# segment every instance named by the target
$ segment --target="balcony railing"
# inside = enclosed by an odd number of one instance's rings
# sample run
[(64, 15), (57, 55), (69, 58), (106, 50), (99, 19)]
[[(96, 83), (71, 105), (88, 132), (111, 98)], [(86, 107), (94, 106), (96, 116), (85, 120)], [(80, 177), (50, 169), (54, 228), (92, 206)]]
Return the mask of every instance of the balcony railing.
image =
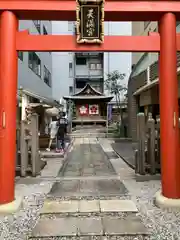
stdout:
[(92, 78), (92, 79), (96, 78), (100, 79), (98, 78), (103, 78), (104, 73), (103, 68), (97, 69), (92, 69), (87, 66), (88, 65), (81, 66), (77, 66), (76, 64), (75, 69), (75, 77), (78, 78)]

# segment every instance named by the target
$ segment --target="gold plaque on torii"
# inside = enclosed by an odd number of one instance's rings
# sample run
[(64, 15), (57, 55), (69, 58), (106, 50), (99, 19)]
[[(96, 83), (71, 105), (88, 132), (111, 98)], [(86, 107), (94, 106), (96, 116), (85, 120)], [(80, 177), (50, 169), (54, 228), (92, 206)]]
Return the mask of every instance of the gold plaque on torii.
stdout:
[(104, 0), (76, 0), (77, 4), (76, 15), (76, 25), (77, 43), (103, 43), (104, 41)]

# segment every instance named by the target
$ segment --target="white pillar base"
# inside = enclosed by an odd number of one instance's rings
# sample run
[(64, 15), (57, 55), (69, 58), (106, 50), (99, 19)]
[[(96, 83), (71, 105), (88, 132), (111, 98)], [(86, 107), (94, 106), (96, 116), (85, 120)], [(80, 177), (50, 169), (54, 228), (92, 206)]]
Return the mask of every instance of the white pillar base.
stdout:
[(2, 206), (0, 203), (0, 213), (7, 214), (9, 214), (17, 212), (22, 205), (22, 202), (23, 198), (21, 197), (16, 197), (14, 201), (11, 202), (6, 204), (2, 204)]
[(155, 196), (155, 205), (160, 208), (180, 209), (180, 199), (175, 199), (167, 198), (163, 196), (161, 191), (158, 191)]

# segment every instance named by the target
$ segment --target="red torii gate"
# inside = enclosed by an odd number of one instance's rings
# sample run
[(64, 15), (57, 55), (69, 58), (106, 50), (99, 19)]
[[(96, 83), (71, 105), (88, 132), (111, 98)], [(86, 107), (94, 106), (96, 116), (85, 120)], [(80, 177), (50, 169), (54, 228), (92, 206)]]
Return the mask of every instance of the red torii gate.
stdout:
[(176, 20), (180, 20), (180, 1), (160, 1), (114, 0), (106, 0), (105, 5), (105, 21), (159, 21), (159, 33), (153, 33), (148, 36), (105, 36), (104, 44), (98, 45), (90, 45), (84, 44), (78, 45), (74, 36), (43, 36), (29, 35), (27, 31), (22, 32), (18, 32), (18, 20), (51, 20), (72, 21), (76, 21), (76, 0), (2, 0), (0, 2), (0, 101), (0, 206), (14, 201), (15, 156), (16, 132), (16, 102), (17, 80), (17, 51), (69, 51), (77, 52), (88, 51), (113, 52), (160, 52), (160, 97), (161, 153), (162, 185), (162, 195), (169, 199), (180, 199), (180, 182), (179, 149), (178, 110), (178, 86), (176, 68), (176, 52), (180, 50), (180, 35), (176, 33)]

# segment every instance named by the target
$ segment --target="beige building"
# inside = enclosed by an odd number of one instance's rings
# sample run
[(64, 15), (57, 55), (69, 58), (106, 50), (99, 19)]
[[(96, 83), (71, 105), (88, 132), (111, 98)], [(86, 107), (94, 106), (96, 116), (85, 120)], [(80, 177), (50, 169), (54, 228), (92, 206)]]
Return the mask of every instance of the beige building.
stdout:
[[(135, 36), (148, 35), (149, 32), (157, 31), (157, 22), (153, 22), (147, 21), (145, 22), (132, 22), (132, 35)], [(137, 63), (144, 54), (145, 53), (133, 53), (132, 56), (132, 64), (137, 64)]]
[[(159, 115), (159, 89), (158, 82), (159, 84), (158, 73), (158, 53), (132, 53), (132, 71), (129, 79), (128, 86), (128, 119), (129, 117), (128, 123), (129, 137), (132, 137), (133, 140), (136, 140), (136, 117), (138, 112), (144, 112), (146, 116), (148, 112), (152, 112), (153, 118), (157, 118)], [(132, 35), (148, 35), (149, 32), (153, 32), (158, 31), (158, 22), (152, 22), (148, 21), (146, 22), (132, 22)], [(180, 78), (179, 74), (180, 72), (180, 53), (177, 53), (177, 67), (178, 77)], [(180, 22), (177, 22), (177, 32), (180, 32)], [(179, 97), (180, 95), (180, 84), (179, 86)]]

